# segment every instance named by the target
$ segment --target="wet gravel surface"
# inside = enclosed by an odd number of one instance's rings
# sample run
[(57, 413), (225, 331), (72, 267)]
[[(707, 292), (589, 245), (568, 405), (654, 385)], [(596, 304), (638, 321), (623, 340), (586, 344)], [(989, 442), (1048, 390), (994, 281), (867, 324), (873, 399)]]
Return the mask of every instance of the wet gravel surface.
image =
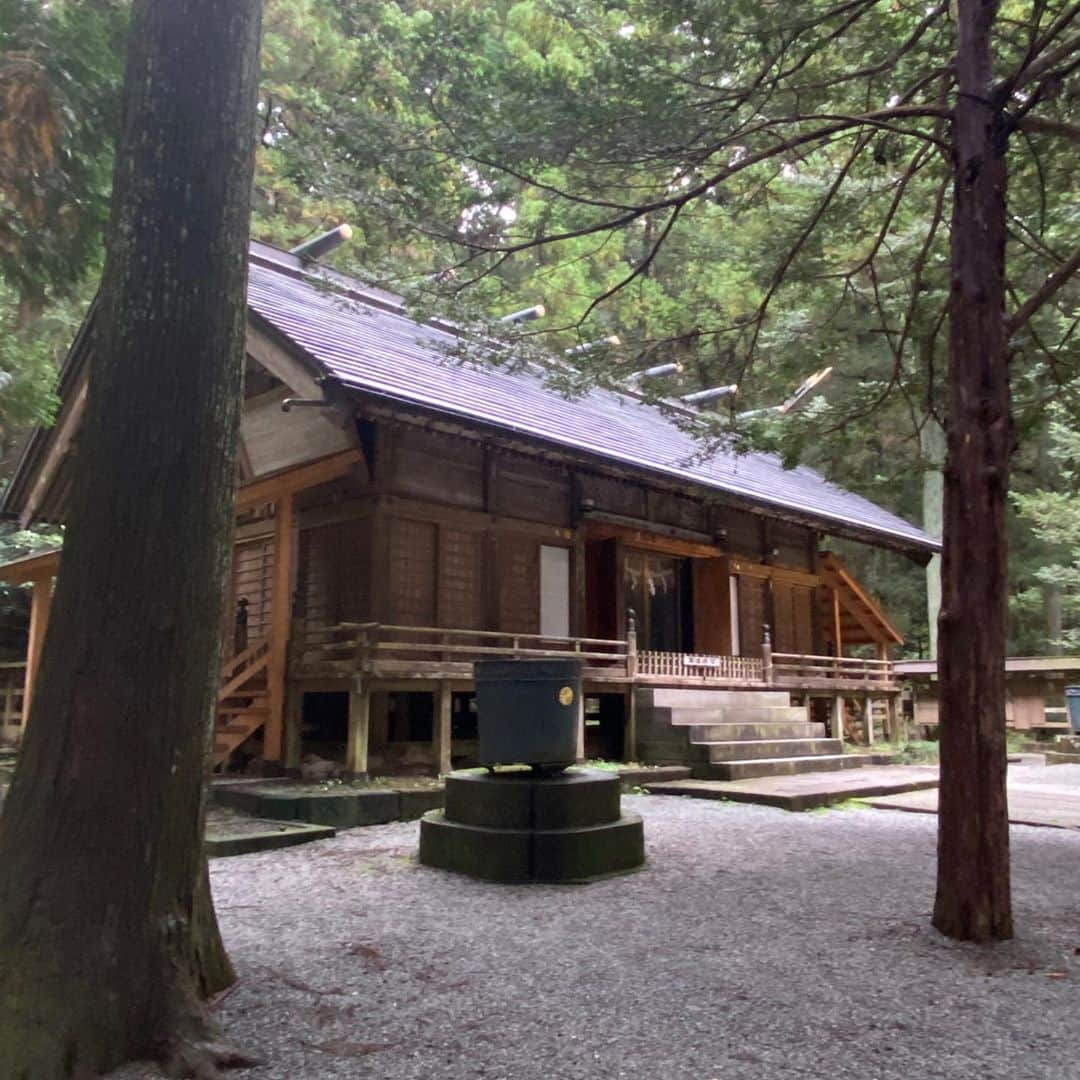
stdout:
[[(796, 814), (759, 807), (664, 797), (627, 797), (624, 804), (645, 818), (648, 864), (642, 872), (586, 886), (495, 886), (420, 867), (414, 860), (419, 825), (407, 822), (353, 830), (305, 847), (216, 861), (211, 869), (218, 912), (240, 979), (215, 1010), (229, 1037), (264, 1059), (265, 1065), (235, 1075), (261, 1080), (321, 1080), (333, 1078), (635, 1078), (895, 1080), (1080, 1077), (1080, 833), (1013, 827), (1013, 877), (1018, 939), (992, 948), (950, 944), (929, 928), (934, 876), (936, 818), (862, 809)], [(156, 1071), (129, 1065), (114, 1080), (142, 1080)]]

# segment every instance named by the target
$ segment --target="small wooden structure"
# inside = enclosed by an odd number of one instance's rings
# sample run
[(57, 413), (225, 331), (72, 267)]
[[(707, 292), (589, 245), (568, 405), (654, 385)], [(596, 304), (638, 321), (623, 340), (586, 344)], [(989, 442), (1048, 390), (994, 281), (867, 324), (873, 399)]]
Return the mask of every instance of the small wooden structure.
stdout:
[[(443, 772), (469, 756), (475, 723), (471, 702), (473, 659), (492, 656), (576, 656), (585, 664), (584, 753), (634, 754), (633, 689), (638, 685), (789, 689), (797, 699), (859, 697), (894, 702), (899, 690), (887, 649), (903, 639), (837, 557), (820, 548), (826, 533), (884, 546), (925, 561), (938, 544), (909, 524), (805, 469), (785, 470), (767, 455), (720, 456), (701, 466), (690, 461), (697, 444), (664, 414), (633, 395), (597, 391), (569, 402), (546, 386), (541, 373), (462, 364), (452, 328), (414, 322), (393, 297), (302, 265), (290, 255), (256, 244), (252, 268), (235, 553), (225, 636), (230, 648), (221, 676), (215, 762), (256, 746), (268, 767), (294, 768), (306, 752), (340, 755), (350, 773), (424, 766)], [(29, 521), (62, 521), (90, 356), (86, 331), (74, 343), (60, 381), (63, 406), (54, 429), (35, 433), (7, 492), (3, 509)], [(15, 565), (0, 569), (0, 579), (44, 581), (26, 574)], [(869, 656), (845, 656), (856, 645)]]
[[(1014, 730), (1050, 733), (1067, 733), (1071, 730), (1065, 699), (1065, 685), (1080, 684), (1080, 657), (1049, 656), (1045, 657), (1010, 657), (1006, 659), (1006, 724)], [(910, 687), (913, 719), (916, 726), (925, 733), (933, 732), (939, 724), (939, 687), (936, 662), (927, 660), (902, 661), (895, 665), (896, 676)]]

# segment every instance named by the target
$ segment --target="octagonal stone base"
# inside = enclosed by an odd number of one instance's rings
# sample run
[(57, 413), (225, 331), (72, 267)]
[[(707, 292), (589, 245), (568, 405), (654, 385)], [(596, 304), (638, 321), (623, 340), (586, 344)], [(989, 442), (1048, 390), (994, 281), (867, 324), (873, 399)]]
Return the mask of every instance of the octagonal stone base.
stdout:
[(573, 769), (559, 775), (543, 777), (528, 771), (490, 773), (461, 771), (446, 777), (446, 811), (432, 811), (422, 817), (419, 859), (426, 865), (498, 882), (581, 882), (635, 869), (644, 863), (643, 825), (639, 814), (621, 814), (619, 775), (591, 770)]

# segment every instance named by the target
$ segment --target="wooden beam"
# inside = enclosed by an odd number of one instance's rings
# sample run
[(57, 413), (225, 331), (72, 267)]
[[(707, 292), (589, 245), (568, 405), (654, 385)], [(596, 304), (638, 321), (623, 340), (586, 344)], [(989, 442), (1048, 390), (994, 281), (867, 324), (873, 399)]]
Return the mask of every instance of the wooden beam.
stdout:
[[(643, 528), (635, 528), (598, 521), (591, 515), (582, 520), (587, 540), (594, 541), (616, 538), (620, 539), (627, 545), (641, 549), (678, 556), (711, 558), (726, 554), (726, 549), (715, 545), (669, 536)], [(658, 530), (665, 528), (657, 525)]]
[(452, 748), (452, 692), (450, 683), (442, 680), (435, 691), (435, 718), (433, 746), (435, 763), (438, 775), (445, 775), (452, 770), (451, 754)]
[(29, 716), (33, 688), (40, 662), (51, 606), (53, 579), (50, 574), (33, 580), (23, 703), (23, 718), (24, 726)]
[(365, 777), (368, 772), (368, 754), (371, 724), (371, 714), (372, 694), (367, 680), (358, 676), (354, 680), (349, 693), (348, 720), (348, 732), (346, 758), (346, 770), (352, 777)]
[(841, 623), (839, 593), (835, 586), (831, 589), (832, 595), (832, 606), (833, 626), (835, 653), (837, 657), (843, 656), (843, 639)]
[(300, 491), (346, 475), (364, 458), (360, 449), (349, 449), (260, 479), (239, 488), (236, 494), (235, 509), (239, 511), (264, 503), (276, 501)]
[(0, 582), (11, 584), (22, 584), (32, 582), (48, 577), (55, 577), (59, 570), (61, 549), (53, 549), (48, 551), (18, 558), (0, 566)]
[(762, 578), (800, 586), (812, 588), (822, 583), (822, 578), (818, 575), (778, 566), (752, 562), (734, 556), (731, 560), (731, 573)]
[(85, 410), (88, 388), (88, 382), (85, 375), (75, 392), (70, 405), (63, 413), (53, 434), (52, 443), (26, 501), (25, 508), (20, 520), (22, 527), (26, 528), (33, 520), (61, 465), (71, 449)]
[(299, 397), (314, 399), (323, 397), (322, 387), (316, 380), (316, 375), (304, 363), (255, 325), (249, 315), (245, 344), (247, 354), (272, 375), (277, 378)]
[(283, 758), (283, 740), (286, 687), (287, 656), (291, 618), (294, 553), (293, 502), (290, 493), (280, 497), (276, 503), (275, 532), (275, 555), (271, 604), (268, 663), (267, 675), (269, 712), (264, 731), (264, 760), (268, 762), (281, 762)]
[(871, 624), (875, 640), (879, 640), (883, 635), (901, 646), (904, 642), (903, 636), (876, 601), (868, 594), (846, 568), (840, 559), (833, 552), (822, 552), (822, 569), (830, 583), (838, 583), (856, 599), (866, 610), (866, 615), (855, 611), (855, 605), (846, 605), (865, 627), (867, 617), (872, 620)]

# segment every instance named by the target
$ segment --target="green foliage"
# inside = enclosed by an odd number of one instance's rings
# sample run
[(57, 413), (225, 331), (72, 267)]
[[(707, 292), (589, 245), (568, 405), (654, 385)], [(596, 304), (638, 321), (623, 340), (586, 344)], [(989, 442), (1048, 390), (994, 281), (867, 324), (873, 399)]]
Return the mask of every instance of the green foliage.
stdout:
[[(686, 372), (644, 391), (654, 397), (721, 383), (739, 383), (740, 397), (716, 410), (711, 436), (814, 465), (833, 479), (916, 521), (921, 513), (920, 427), (943, 410), (951, 190), (943, 121), (932, 110), (949, 99), (955, 28), (948, 5), (808, 2), (796, 6), (733, 0), (634, 0), (602, 5), (580, 0), (381, 0), (266, 0), (254, 235), (286, 247), (347, 219), (355, 240), (330, 258), (360, 276), (405, 292), (422, 311), (448, 310), (462, 324), (488, 329), (491, 317), (543, 300), (548, 320), (499, 333), (519, 359), (538, 344), (559, 350), (617, 333), (621, 346), (589, 353), (558, 385), (571, 394), (590, 381), (618, 384), (629, 370), (678, 359)], [(12, 289), (0, 301), (11, 322), (27, 276), (57, 296), (93, 274), (107, 186), (125, 9), (119, 0), (50, 4), (0, 0), (0, 54), (32, 52), (44, 66), (64, 120), (46, 187), (78, 210), (70, 218), (48, 199), (45, 230), (12, 225), (11, 197), (0, 196), (0, 220), (23, 254), (5, 259), (0, 239), (0, 274)], [(1074, 242), (1080, 218), (1071, 191), (1073, 163), (1069, 141), (1027, 131), (1012, 135), (1009, 280), (1018, 300), (1035, 290)], [(1044, 401), (1080, 371), (1071, 294), (1064, 293), (1016, 337), (1013, 367), (1022, 460), (1045, 457)], [(876, 591), (919, 651), (927, 640), (922, 571), (901, 558), (829, 541)], [(48, 344), (5, 342), (0, 367), (23, 376), (0, 396), (4, 427), (48, 409)], [(1035, 645), (1042, 581), (1046, 541), (1026, 531), (1026, 517), (1014, 522), (1016, 643)], [(1029, 1), (1005, 4), (996, 63), (1004, 73), (1022, 62), (1039, 12), (1045, 28), (1062, 8)], [(808, 373), (828, 364), (835, 374), (809, 408), (791, 418), (739, 418), (739, 413), (780, 403)], [(892, 116), (872, 128), (852, 126), (794, 145), (822, 117), (843, 117), (898, 105), (926, 106), (926, 115)], [(1076, 93), (1065, 76), (1039, 97), (1039, 113), (1059, 123), (1075, 122)]]
[(1056, 481), (1052, 487), (1041, 487), (1029, 493), (1014, 493), (1013, 499), (1022, 520), (1030, 524), (1033, 535), (1044, 547), (1043, 556), (1046, 562), (1034, 570), (1031, 583), (1014, 594), (1014, 613), (1020, 617), (1042, 610), (1047, 589), (1056, 590), (1061, 596), (1063, 621), (1061, 641), (1049, 643), (1053, 651), (1071, 651), (1080, 648), (1080, 433), (1074, 417), (1066, 407), (1059, 405), (1052, 408), (1047, 453)]

